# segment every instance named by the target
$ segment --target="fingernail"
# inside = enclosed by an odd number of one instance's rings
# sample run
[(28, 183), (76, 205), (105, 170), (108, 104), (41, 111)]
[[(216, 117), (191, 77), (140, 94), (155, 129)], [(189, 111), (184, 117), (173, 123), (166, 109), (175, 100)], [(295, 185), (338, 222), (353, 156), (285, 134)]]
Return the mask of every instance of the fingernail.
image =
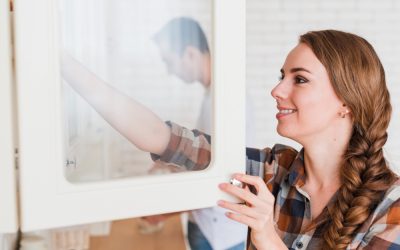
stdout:
[(221, 189), (222, 189), (227, 185), (225, 183), (221, 183), (217, 186)]

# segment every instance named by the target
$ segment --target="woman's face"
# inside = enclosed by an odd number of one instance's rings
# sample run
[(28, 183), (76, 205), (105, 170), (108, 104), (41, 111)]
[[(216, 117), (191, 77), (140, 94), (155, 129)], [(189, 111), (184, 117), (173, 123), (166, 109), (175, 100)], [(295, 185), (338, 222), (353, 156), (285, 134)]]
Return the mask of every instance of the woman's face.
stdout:
[(340, 114), (344, 109), (343, 104), (337, 96), (332, 86), (325, 68), (307, 45), (300, 42), (288, 55), (281, 71), (281, 79), (277, 86), (271, 92), (272, 96), (276, 99), (277, 103), (278, 112), (276, 116), (278, 121), (277, 130), (280, 135), (290, 138), (302, 144), (310, 140), (314, 140), (320, 138), (332, 138), (337, 132), (337, 126), (340, 126)]

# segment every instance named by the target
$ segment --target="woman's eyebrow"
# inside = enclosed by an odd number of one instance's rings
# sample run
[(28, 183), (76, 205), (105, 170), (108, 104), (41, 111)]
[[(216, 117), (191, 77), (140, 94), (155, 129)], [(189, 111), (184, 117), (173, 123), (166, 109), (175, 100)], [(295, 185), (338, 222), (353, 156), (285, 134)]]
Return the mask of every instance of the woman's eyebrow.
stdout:
[[(294, 73), (300, 71), (304, 71), (309, 73), (312, 74), (310, 70), (309, 72), (309, 70), (304, 68), (298, 67), (299, 68), (294, 68), (290, 69), (290, 73)], [(282, 74), (285, 74), (285, 70), (283, 68), (280, 70)]]
[[(304, 71), (309, 73), (312, 74), (311, 71), (308, 70), (304, 68), (300, 67), (298, 67), (290, 69), (291, 74), (292, 73), (300, 71)], [(284, 74), (284, 70), (285, 69), (281, 68), (280, 71), (283, 75)]]
[(310, 73), (310, 74), (312, 73), (308, 70), (304, 68), (300, 67), (295, 67), (297, 68), (293, 68), (289, 71), (292, 73), (300, 71), (304, 71)]

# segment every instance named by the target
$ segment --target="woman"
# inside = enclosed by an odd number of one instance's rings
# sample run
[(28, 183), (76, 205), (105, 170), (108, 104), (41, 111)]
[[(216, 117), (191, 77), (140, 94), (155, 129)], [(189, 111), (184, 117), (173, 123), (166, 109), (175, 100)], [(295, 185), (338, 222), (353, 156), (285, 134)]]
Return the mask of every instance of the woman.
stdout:
[[(264, 179), (272, 193), (268, 191), (258, 178), (246, 176), (237, 176), (238, 179), (255, 186), (258, 191), (258, 195), (251, 195), (232, 186), (222, 185), (222, 189), (247, 201), (252, 206), (248, 207), (220, 201), (221, 206), (233, 210), (239, 214), (227, 214), (231, 218), (250, 226), (252, 243), (258, 249), (269, 248), (273, 245), (284, 248), (283, 242), (287, 247), (317, 249), (346, 249), (370, 248), (389, 249), (400, 248), (400, 193), (398, 177), (389, 169), (384, 157), (382, 148), (387, 138), (387, 129), (391, 114), (391, 106), (383, 68), (371, 45), (363, 39), (352, 34), (330, 30), (310, 32), (301, 36), (299, 43), (289, 54), (283, 67), (281, 80), (271, 93), (275, 99), (279, 110), (277, 131), (281, 135), (299, 142), (304, 148), (297, 154), (287, 147), (276, 146), (271, 150), (267, 149), (260, 151), (257, 157), (269, 160), (264, 165), (267, 173)], [(273, 234), (279, 235), (275, 240)], [(277, 223), (274, 229), (273, 220)]]
[[(247, 204), (237, 204), (219, 200), (219, 205), (232, 211), (227, 213), (228, 217), (249, 226), (250, 231), (249, 249), (400, 249), (400, 182), (398, 177), (390, 170), (384, 157), (382, 148), (387, 138), (387, 129), (391, 114), (391, 105), (383, 68), (373, 48), (367, 41), (353, 34), (331, 30), (306, 33), (300, 37), (299, 43), (289, 54), (281, 70), (281, 80), (271, 93), (277, 104), (278, 133), (299, 142), (304, 148), (299, 152), (282, 144), (261, 150), (247, 149), (247, 172), (263, 170), (264, 178), (240, 174), (235, 175), (236, 179), (254, 187), (254, 195), (248, 188), (242, 189), (226, 183), (220, 185), (221, 189), (244, 200)], [(133, 101), (129, 104), (145, 118), (143, 128), (147, 133), (133, 134), (125, 123), (108, 116), (101, 104), (94, 105), (77, 84), (72, 84), (112, 125), (141, 149), (154, 153), (154, 157), (170, 163), (175, 159), (189, 159), (197, 164), (196, 168), (204, 168), (208, 163), (210, 148), (209, 137), (171, 123), (169, 128), (150, 112)], [(183, 133), (186, 139), (181, 141)], [(192, 147), (199, 144), (198, 148), (187, 148)]]

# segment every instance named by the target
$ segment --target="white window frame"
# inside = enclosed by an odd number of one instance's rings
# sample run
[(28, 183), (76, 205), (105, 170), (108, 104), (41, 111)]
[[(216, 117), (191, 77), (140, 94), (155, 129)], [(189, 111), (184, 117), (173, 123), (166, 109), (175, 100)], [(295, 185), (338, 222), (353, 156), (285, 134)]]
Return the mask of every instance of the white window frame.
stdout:
[(234, 172), (244, 172), (245, 166), (245, 12), (245, 0), (215, 0), (213, 8), (214, 28), (213, 32), (214, 50), (214, 115), (213, 160), (211, 167), (204, 171), (160, 176), (154, 176), (81, 184), (73, 184), (66, 181), (63, 172), (64, 157), (63, 148), (60, 78), (59, 61), (56, 0), (22, 0), (15, 2), (16, 69), (18, 92), (18, 117), (20, 129), (19, 140), (20, 153), (21, 207), (21, 231), (27, 231), (132, 217), (213, 206), (223, 197), (229, 198), (216, 187), (219, 183), (228, 181)]
[(12, 110), (13, 99), (12, 74), (12, 52), (10, 22), (10, 4), (8, 0), (0, 0), (0, 115), (1, 119), (0, 132), (0, 202), (1, 206), (0, 211), (0, 233), (15, 233), (17, 230), (17, 216), (16, 193), (15, 159), (14, 154), (15, 147), (14, 143), (15, 139), (15, 125)]

